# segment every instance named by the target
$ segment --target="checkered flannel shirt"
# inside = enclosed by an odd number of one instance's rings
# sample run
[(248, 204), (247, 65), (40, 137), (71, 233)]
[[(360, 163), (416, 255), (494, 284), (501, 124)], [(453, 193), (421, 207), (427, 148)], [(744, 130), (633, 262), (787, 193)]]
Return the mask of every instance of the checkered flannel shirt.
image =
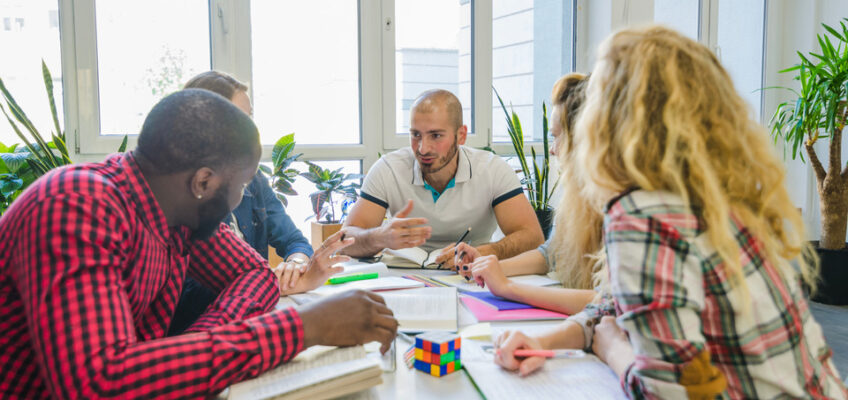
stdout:
[[(270, 312), (280, 296), (275, 278), (262, 258), (224, 226), (208, 241), (190, 241), (188, 229), (170, 228), (132, 154), (113, 155), (102, 163), (76, 165), (55, 170), (38, 180), (19, 197), (0, 221), (0, 398), (199, 398), (216, 394), (233, 383), (252, 377), (293, 357), (303, 346), (303, 328), (298, 314), (292, 309)], [(185, 335), (171, 337), (165, 336), (187, 274), (222, 293)]]
[(756, 398), (795, 397), (824, 399), (848, 397), (831, 360), (832, 352), (825, 342), (820, 326), (815, 322), (797, 276), (783, 277), (773, 264), (764, 259), (760, 243), (736, 220), (731, 221), (741, 251), (740, 257), (749, 294), (746, 301), (739, 288), (731, 286), (721, 260), (706, 238), (703, 225), (678, 196), (668, 193), (637, 190), (622, 195), (608, 206), (605, 217), (605, 242), (610, 272), (610, 296), (605, 304), (593, 304), (573, 319), (584, 326), (584, 332), (591, 336), (591, 326), (600, 316), (614, 312), (619, 325), (628, 332), (636, 358), (622, 379), (622, 384), (630, 398), (687, 398), (686, 389), (678, 383), (682, 368), (704, 350), (708, 351), (713, 365), (725, 376), (728, 386), (722, 398)]

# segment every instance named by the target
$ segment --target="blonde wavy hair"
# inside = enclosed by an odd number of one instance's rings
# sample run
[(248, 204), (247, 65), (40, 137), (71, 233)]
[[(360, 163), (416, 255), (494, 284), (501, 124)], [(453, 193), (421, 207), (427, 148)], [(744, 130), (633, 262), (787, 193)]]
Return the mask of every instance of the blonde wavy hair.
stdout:
[[(799, 275), (814, 291), (818, 262), (806, 241), (801, 215), (791, 201), (785, 186), (785, 172), (768, 139), (766, 131), (754, 118), (750, 108), (737, 93), (727, 72), (707, 48), (673, 30), (659, 26), (620, 30), (603, 43), (587, 91), (587, 100), (575, 125), (575, 152), (581, 173), (583, 194), (593, 209), (600, 213), (612, 197), (630, 187), (638, 187), (647, 191), (664, 190), (680, 195), (705, 225), (708, 240), (722, 258), (732, 285), (740, 285), (747, 292), (740, 260), (740, 249), (734, 237), (731, 215), (757, 239), (768, 261), (776, 265), (785, 279)], [(585, 236), (595, 235), (586, 228)]]
[(553, 108), (559, 111), (560, 117), (558, 121), (550, 121), (561, 126), (561, 136), (558, 141), (559, 146), (556, 150), (560, 166), (560, 178), (562, 193), (562, 198), (556, 210), (556, 226), (550, 248), (556, 259), (555, 271), (563, 286), (568, 288), (587, 289), (593, 288), (593, 271), (596, 267), (597, 261), (595, 255), (601, 249), (603, 215), (590, 207), (588, 202), (582, 197), (578, 176), (578, 171), (574, 166), (573, 148), (574, 140), (574, 125), (579, 111), (585, 99), (585, 91), (589, 76), (578, 73), (570, 73), (560, 78), (553, 87), (551, 98)]

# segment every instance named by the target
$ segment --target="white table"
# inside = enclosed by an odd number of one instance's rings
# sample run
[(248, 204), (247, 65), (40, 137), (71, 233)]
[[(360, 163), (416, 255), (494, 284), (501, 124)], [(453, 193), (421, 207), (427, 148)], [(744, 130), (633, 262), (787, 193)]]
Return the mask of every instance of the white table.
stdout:
[[(455, 372), (441, 377), (435, 377), (417, 370), (407, 368), (403, 358), (403, 353), (411, 344), (399, 338), (395, 341), (396, 347), (395, 372), (383, 372), (383, 383), (378, 386), (367, 391), (346, 397), (346, 399), (405, 399), (416, 400), (437, 399), (441, 400), (460, 399), (478, 399), (482, 398), (473, 385), (465, 370)], [(527, 322), (517, 321), (515, 322), (495, 322), (491, 323), (494, 332), (500, 329), (519, 329), (523, 327), (539, 329), (540, 326), (554, 326), (561, 321), (531, 321)], [(410, 269), (390, 269), (390, 275), (395, 276), (414, 274), (430, 276), (444, 274), (453, 274), (453, 272), (445, 271)], [(477, 322), (474, 316), (465, 307), (463, 303), (459, 300), (458, 321), (460, 329)], [(285, 298), (281, 298), (279, 307), (286, 307), (294, 304), (292, 300)]]

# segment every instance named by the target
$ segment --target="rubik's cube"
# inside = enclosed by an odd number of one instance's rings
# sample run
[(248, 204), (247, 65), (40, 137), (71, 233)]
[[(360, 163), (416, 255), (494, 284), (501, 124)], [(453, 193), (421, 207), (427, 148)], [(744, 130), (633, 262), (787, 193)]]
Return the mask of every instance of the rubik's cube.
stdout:
[(455, 334), (435, 332), (418, 335), (415, 340), (414, 359), (414, 368), (432, 375), (438, 377), (457, 371), (461, 368), (460, 355), (461, 340), (459, 336)]

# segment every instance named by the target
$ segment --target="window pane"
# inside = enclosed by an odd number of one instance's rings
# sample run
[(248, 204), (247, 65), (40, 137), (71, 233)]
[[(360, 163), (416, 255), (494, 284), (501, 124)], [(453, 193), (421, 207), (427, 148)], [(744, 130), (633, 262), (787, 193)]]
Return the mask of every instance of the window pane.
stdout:
[(276, 0), (252, 0), (251, 6), (252, 54), (252, 90), (255, 120), (260, 129), (263, 144), (272, 144), (283, 134), (296, 132), (299, 144), (341, 144), (360, 143), (358, 20), (357, 1), (348, 0), (283, 2)]
[(185, 81), (196, 74), (210, 69), (210, 53), (208, 0), (151, 0), (140, 2), (97, 1), (96, 7), (97, 46), (101, 134), (123, 134), (139, 132), (144, 118), (151, 107), (163, 97), (181, 88)]
[(456, 94), (463, 106), (463, 122), (473, 131), (471, 111), (472, 104), (471, 93), (471, 0), (398, 0), (395, 5), (396, 23), (395, 55), (396, 69), (396, 133), (409, 133), (409, 109), (415, 98), (424, 91), (432, 89), (444, 89)]
[(654, 0), (654, 22), (662, 24), (675, 29), (687, 36), (697, 41), (699, 37), (700, 4), (700, 0)]
[[(298, 195), (288, 197), (288, 207), (286, 207), (286, 212), (292, 219), (294, 223), (303, 233), (309, 239), (310, 237), (310, 225), (311, 221), (315, 221), (314, 214), (311, 209), (311, 203), (309, 198), (309, 194), (317, 190), (314, 184), (301, 176), (297, 177), (293, 186)], [(314, 163), (324, 168), (334, 169), (343, 168), (343, 172), (347, 174), (352, 173), (360, 174), (362, 170), (360, 160), (343, 160), (339, 161), (314, 161)], [(307, 164), (300, 162), (292, 163), (292, 167), (299, 171), (304, 172), (308, 170)], [(336, 199), (334, 194), (334, 200), (336, 203), (336, 212), (338, 216), (341, 212), (341, 198)], [(263, 163), (271, 168), (270, 163)], [(352, 180), (345, 183), (354, 181)]]
[[(54, 94), (60, 123), (63, 127), (62, 75), (58, 24), (53, 26), (51, 16), (58, 15), (58, 2), (54, 0), (0, 0), (0, 46), (3, 50), (3, 60), (0, 64), (0, 76), (11, 94), (39, 131), (48, 136), (54, 130), (51, 113), (46, 98), (46, 93), (41, 68), (41, 59), (45, 61), (53, 77)], [(0, 141), (8, 146), (17, 143), (22, 143), (4, 117), (0, 117)]]
[(752, 107), (756, 118), (760, 118), (763, 81), (763, 59), (765, 8), (765, 0), (738, 2), (719, 2), (718, 13), (717, 35), (718, 55), (722, 64), (726, 68), (732, 79), (738, 92)]
[[(541, 141), (542, 136), (542, 101), (549, 105), (553, 84), (563, 75), (571, 71), (572, 59), (572, 12), (571, 1), (493, 0), (493, 54), (493, 85), (500, 95), (509, 112), (515, 111), (519, 116), (525, 140)], [(493, 142), (510, 142), (504, 113), (496, 96), (493, 96)]]

